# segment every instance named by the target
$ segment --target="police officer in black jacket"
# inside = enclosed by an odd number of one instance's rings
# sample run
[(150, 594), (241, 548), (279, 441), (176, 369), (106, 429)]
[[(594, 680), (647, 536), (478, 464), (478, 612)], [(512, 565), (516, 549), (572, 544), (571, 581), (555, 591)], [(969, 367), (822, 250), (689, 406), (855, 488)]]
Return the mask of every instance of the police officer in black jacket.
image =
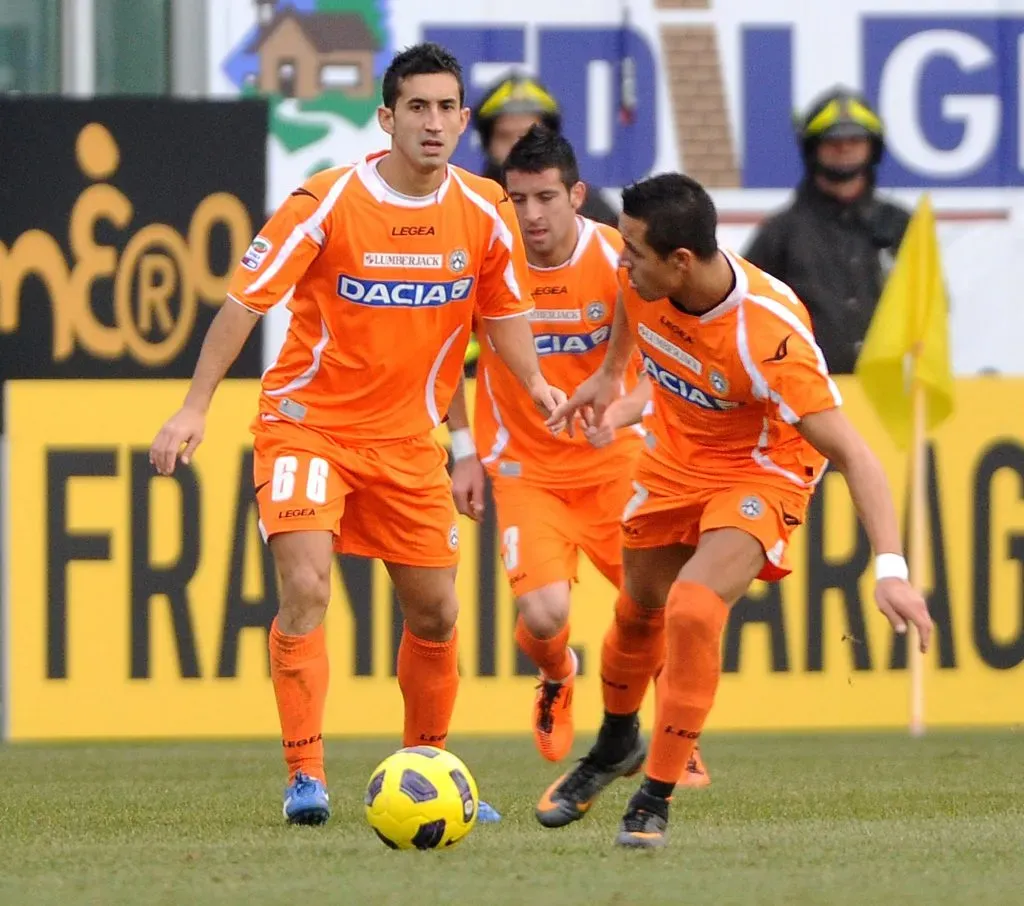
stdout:
[[(533, 78), (513, 72), (490, 87), (473, 112), (473, 122), (479, 134), (481, 145), (488, 158), (482, 175), (502, 183), (501, 167), (513, 145), (537, 122), (556, 132), (561, 132), (561, 113), (558, 103), (542, 84)], [(586, 198), (579, 212), (582, 216), (617, 227), (617, 214), (596, 188), (588, 186)]]
[(751, 262), (791, 286), (810, 311), (817, 339), (833, 374), (852, 374), (861, 346), (911, 215), (903, 208), (875, 197), (875, 174), (884, 151), (883, 123), (862, 96), (838, 86), (813, 103), (797, 128), (806, 173), (792, 204), (763, 223), (744, 254)]

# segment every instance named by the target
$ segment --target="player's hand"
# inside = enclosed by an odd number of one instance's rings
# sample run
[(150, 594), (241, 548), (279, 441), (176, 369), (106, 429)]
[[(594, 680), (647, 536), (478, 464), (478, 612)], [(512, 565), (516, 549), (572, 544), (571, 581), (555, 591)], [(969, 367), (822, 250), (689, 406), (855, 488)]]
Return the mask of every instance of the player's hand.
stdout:
[(914, 625), (918, 631), (921, 651), (926, 652), (929, 647), (933, 624), (924, 598), (910, 583), (900, 578), (891, 577), (879, 580), (874, 591), (877, 605), (899, 634), (906, 634), (908, 622)]
[(578, 412), (583, 419), (585, 428), (601, 426), (606, 409), (618, 395), (620, 390), (618, 382), (603, 369), (599, 369), (578, 387), (571, 397), (556, 408), (548, 418), (547, 425), (552, 428), (564, 420), (570, 435), (574, 434), (573, 425)]
[(616, 429), (606, 422), (596, 426), (585, 426), (584, 431), (584, 435), (591, 445), (598, 449), (605, 447), (611, 444), (615, 440)]
[(149, 459), (160, 475), (172, 475), (178, 458), (185, 465), (190, 464), (192, 456), (203, 439), (205, 430), (205, 413), (195, 409), (183, 407), (164, 424), (150, 448)]
[(619, 414), (623, 405), (622, 400), (618, 399), (609, 404), (600, 423), (594, 425), (587, 419), (594, 416), (586, 411), (582, 413), (584, 424), (584, 435), (594, 448), (602, 448), (609, 445), (615, 440), (616, 433), (621, 426), (619, 422)]
[(451, 474), (453, 498), (458, 512), (478, 522), (481, 520), (484, 511), (485, 473), (483, 466), (476, 455), (468, 455), (456, 461), (453, 465)]
[(529, 388), (530, 395), (536, 407), (545, 418), (548, 426), (554, 430), (550, 416), (567, 398), (565, 392), (548, 384), (543, 378), (538, 378), (534, 385)]

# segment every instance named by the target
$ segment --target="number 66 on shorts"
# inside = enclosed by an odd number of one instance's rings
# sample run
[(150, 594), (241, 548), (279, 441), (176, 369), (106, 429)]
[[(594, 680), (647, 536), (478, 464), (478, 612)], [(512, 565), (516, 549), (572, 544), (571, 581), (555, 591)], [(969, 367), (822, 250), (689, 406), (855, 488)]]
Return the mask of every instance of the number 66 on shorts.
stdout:
[(450, 567), (458, 561), (458, 544), (450, 481), (445, 467), (447, 454), (432, 436), (409, 438), (382, 445), (344, 446), (307, 427), (283, 422), (261, 422), (254, 432), (254, 481), (264, 541), (279, 533), (299, 531), (327, 531), (333, 535), (335, 551), (417, 566)]

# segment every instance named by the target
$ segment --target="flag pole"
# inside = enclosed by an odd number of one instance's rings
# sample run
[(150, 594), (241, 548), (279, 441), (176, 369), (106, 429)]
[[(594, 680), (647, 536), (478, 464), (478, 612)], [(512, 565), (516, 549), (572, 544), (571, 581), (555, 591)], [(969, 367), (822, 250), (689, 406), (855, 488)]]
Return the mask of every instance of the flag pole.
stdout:
[[(925, 584), (924, 571), (926, 556), (926, 506), (927, 494), (926, 471), (926, 395), (923, 383), (915, 376), (911, 383), (912, 403), (911, 480), (909, 515), (910, 523), (908, 554), (910, 581), (914, 588), (923, 593)], [(910, 710), (909, 729), (911, 736), (918, 737), (925, 734), (924, 705), (925, 701), (924, 678), (924, 658), (919, 648), (919, 638), (916, 630), (912, 625), (908, 627), (908, 650), (910, 678)]]

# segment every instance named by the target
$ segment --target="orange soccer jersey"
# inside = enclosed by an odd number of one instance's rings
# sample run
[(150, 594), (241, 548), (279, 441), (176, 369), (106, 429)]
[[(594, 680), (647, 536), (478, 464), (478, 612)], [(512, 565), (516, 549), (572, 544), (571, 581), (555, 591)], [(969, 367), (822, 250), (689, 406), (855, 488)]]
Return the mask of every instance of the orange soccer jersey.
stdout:
[(840, 405), (841, 399), (813, 336), (807, 310), (788, 287), (737, 256), (727, 255), (735, 273), (736, 287), (725, 301), (700, 317), (686, 314), (666, 299), (648, 303), (640, 298), (623, 276), (622, 290), (628, 318), (638, 341), (645, 371), (654, 385), (655, 403), (647, 424), (655, 439), (649, 457), (670, 472), (692, 480), (742, 475), (762, 480), (784, 483), (807, 492), (820, 478), (826, 461), (794, 427), (803, 416)]
[[(572, 439), (565, 432), (555, 437), (544, 425), (528, 395), (485, 339), (481, 343), (474, 422), (475, 440), (482, 461), (491, 474), (520, 478), (532, 484), (561, 488), (603, 484), (627, 473), (641, 443), (641, 433), (633, 428), (622, 429), (614, 443), (603, 449), (594, 448), (579, 430)], [(535, 307), (529, 316), (533, 330), (535, 345), (546, 381), (570, 394), (601, 365), (606, 351), (618, 289), (618, 261), (623, 242), (615, 229), (578, 217), (579, 239), (574, 253), (566, 264), (551, 268), (529, 267), (529, 281)], [(632, 389), (636, 382), (639, 359), (628, 375), (624, 391)]]
[(260, 314), (280, 302), (287, 302), (292, 321), (278, 359), (263, 376), (260, 410), (262, 420), (283, 420), (309, 426), (351, 445), (399, 440), (428, 433), (443, 419), (460, 376), (474, 314), (487, 318), (511, 316), (528, 311), (532, 304), (524, 285), (526, 262), (513, 209), (497, 184), (452, 166), (438, 191), (424, 199), (401, 196), (386, 185), (376, 168), (381, 152), (356, 164), (322, 171), (290, 195), (254, 240), (232, 278), (228, 297)]
[(695, 544), (700, 531), (729, 526), (739, 527), (760, 539), (769, 561), (761, 578), (776, 579), (785, 574), (784, 556), (789, 534), (802, 521), (809, 496), (825, 470), (826, 460), (797, 430), (796, 424), (807, 415), (840, 405), (841, 399), (814, 338), (807, 310), (787, 286), (740, 258), (726, 253), (735, 275), (735, 288), (721, 304), (700, 316), (686, 314), (666, 299), (646, 303), (622, 277), (622, 300), (655, 394), (653, 413), (646, 421), (650, 437), (634, 474), (636, 493), (624, 513), (624, 542), (630, 547), (651, 547), (674, 543)]

